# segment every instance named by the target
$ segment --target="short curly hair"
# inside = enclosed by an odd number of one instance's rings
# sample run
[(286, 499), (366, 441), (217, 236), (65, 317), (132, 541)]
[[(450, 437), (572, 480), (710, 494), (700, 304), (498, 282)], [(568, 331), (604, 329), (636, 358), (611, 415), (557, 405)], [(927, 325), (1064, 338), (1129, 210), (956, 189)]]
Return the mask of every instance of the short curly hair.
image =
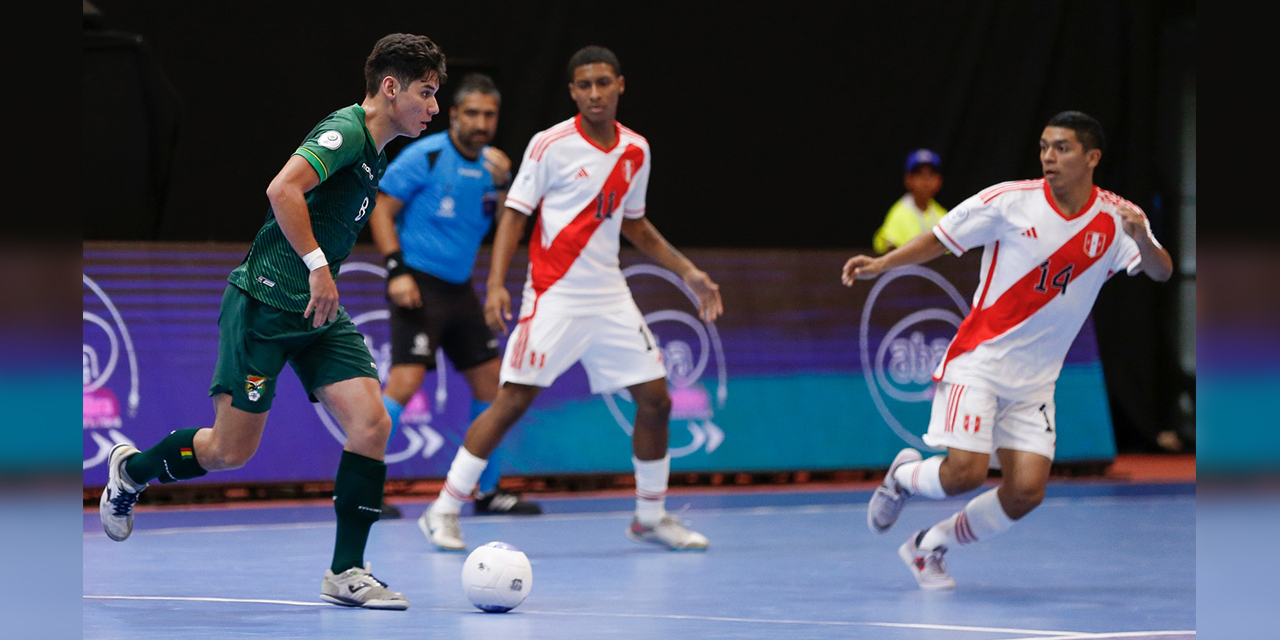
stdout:
[(386, 35), (379, 40), (366, 60), (364, 68), (366, 95), (372, 96), (376, 94), (383, 78), (390, 76), (406, 86), (417, 80), (434, 75), (442, 86), (447, 80), (445, 55), (438, 45), (426, 36), (400, 33)]
[(615, 76), (622, 76), (621, 66), (617, 56), (610, 49), (596, 45), (590, 45), (580, 49), (571, 57), (567, 66), (567, 76), (569, 82), (573, 82), (574, 74), (577, 67), (595, 63), (602, 63), (610, 65)]

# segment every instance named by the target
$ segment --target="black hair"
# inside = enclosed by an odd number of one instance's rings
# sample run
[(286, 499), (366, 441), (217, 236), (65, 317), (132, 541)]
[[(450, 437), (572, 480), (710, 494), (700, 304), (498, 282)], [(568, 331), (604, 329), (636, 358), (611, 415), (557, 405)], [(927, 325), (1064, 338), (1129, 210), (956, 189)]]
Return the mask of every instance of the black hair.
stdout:
[(567, 68), (567, 75), (569, 83), (573, 81), (575, 69), (581, 66), (596, 63), (604, 63), (611, 66), (615, 76), (622, 76), (622, 71), (620, 63), (616, 55), (610, 49), (595, 45), (590, 45), (580, 49), (570, 58)]
[(372, 96), (376, 94), (383, 78), (390, 75), (406, 87), (418, 80), (434, 74), (442, 86), (447, 79), (445, 55), (438, 45), (425, 36), (401, 33), (396, 33), (385, 36), (379, 40), (366, 60), (364, 68), (366, 91), (366, 95)]
[(463, 77), (453, 94), (451, 104), (458, 107), (470, 94), (475, 93), (491, 96), (501, 105), (501, 95), (494, 81), (487, 75), (480, 73), (469, 73)]
[(1050, 127), (1059, 127), (1073, 130), (1085, 151), (1093, 149), (1104, 150), (1105, 142), (1105, 136), (1101, 124), (1094, 118), (1082, 112), (1070, 110), (1061, 112), (1051, 118), (1045, 126)]

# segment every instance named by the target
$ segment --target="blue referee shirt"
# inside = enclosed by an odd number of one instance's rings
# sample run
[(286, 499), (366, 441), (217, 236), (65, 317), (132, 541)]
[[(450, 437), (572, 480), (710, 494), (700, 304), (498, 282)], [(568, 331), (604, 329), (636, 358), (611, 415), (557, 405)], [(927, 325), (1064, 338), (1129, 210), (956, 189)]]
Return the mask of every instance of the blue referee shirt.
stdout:
[(493, 178), (484, 165), (483, 156), (474, 161), (462, 157), (445, 131), (427, 136), (406, 146), (388, 166), (378, 189), (405, 203), (395, 221), (405, 264), (451, 283), (460, 284), (469, 280), (480, 244), (492, 225), (498, 197)]

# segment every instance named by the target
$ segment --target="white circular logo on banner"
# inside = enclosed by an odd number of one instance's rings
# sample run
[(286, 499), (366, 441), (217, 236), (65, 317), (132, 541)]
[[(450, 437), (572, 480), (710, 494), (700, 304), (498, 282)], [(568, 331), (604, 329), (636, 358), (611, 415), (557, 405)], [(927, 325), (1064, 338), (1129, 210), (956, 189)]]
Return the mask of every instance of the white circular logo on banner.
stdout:
[[(902, 440), (914, 447), (928, 451), (935, 451), (899, 419), (902, 414), (920, 412), (914, 407), (925, 402), (923, 423), (914, 427), (922, 433), (927, 429), (929, 408), (933, 397), (932, 373), (945, 355), (946, 349), (970, 307), (954, 286), (942, 276), (931, 269), (915, 265), (896, 268), (881, 275), (869, 293), (862, 313), (859, 339), (862, 368), (870, 394), (883, 419)], [(908, 314), (895, 322), (874, 345), (871, 340), (870, 333), (872, 311), (879, 296), (893, 281), (911, 277), (924, 279), (935, 284), (954, 304), (958, 312), (943, 308), (925, 308)]]
[[(726, 437), (722, 429), (713, 422), (715, 410), (723, 408), (727, 399), (727, 376), (723, 348), (714, 323), (704, 323), (696, 314), (698, 298), (677, 275), (667, 270), (649, 264), (637, 264), (622, 271), (627, 280), (644, 275), (658, 277), (683, 292), (693, 305), (695, 313), (677, 309), (664, 309), (645, 314), (644, 319), (660, 346), (667, 373), (667, 384), (672, 403), (671, 422), (683, 421), (691, 438), (688, 444), (669, 447), (669, 453), (672, 458), (687, 456), (700, 450), (713, 453)], [(620, 428), (630, 436), (634, 427), (618, 403), (619, 399), (628, 402), (633, 401), (628, 391), (625, 389), (601, 395)], [(715, 390), (714, 398), (708, 390), (709, 386)], [(673, 435), (673, 442), (679, 439)]]
[[(106, 462), (111, 448), (120, 443), (134, 444), (121, 431), (124, 422), (119, 398), (113, 386), (122, 391), (126, 390), (123, 383), (109, 384), (112, 380), (128, 379), (127, 402), (124, 415), (135, 417), (140, 402), (138, 366), (133, 344), (127, 328), (118, 310), (100, 286), (88, 276), (82, 274), (83, 284), (94, 296), (99, 304), (86, 301), (82, 315), (84, 323), (82, 357), (83, 385), (83, 427), (92, 443), (86, 442), (84, 448), (83, 470)], [(104, 310), (108, 318), (100, 315)]]

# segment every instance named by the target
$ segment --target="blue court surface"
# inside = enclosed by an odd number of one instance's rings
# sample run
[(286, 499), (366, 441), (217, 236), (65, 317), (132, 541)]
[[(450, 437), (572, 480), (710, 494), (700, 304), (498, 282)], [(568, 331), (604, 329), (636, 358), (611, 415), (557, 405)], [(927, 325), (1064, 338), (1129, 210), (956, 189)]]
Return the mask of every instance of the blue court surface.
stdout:
[(978, 544), (953, 549), (946, 558), (959, 587), (953, 592), (921, 592), (895, 552), (908, 535), (955, 513), (971, 495), (944, 501), (912, 500), (895, 528), (881, 536), (870, 533), (865, 522), (868, 491), (822, 488), (672, 491), (667, 506), (712, 541), (706, 553), (675, 553), (633, 542), (624, 533), (635, 501), (627, 496), (536, 496), (547, 512), (535, 517), (463, 515), (462, 522), (469, 546), (502, 540), (525, 551), (533, 563), (534, 583), (525, 602), (509, 614), (485, 614), (472, 607), (459, 586), (464, 554), (435, 552), (415, 524), (426, 502), (400, 503), (406, 517), (375, 524), (366, 557), (376, 576), (410, 598), (411, 609), (401, 612), (341, 608), (318, 600), (320, 581), (330, 559), (335, 529), (330, 505), (140, 511), (132, 538), (119, 544), (104, 536), (95, 510), (84, 514), (83, 561), (83, 637), (87, 639), (184, 640), (256, 638), (414, 638), (491, 640), (833, 638), (902, 640), (1165, 639), (1196, 636), (1196, 508), (1194, 483), (1124, 484), (1066, 480), (1051, 484), (1044, 504), (1006, 534)]

